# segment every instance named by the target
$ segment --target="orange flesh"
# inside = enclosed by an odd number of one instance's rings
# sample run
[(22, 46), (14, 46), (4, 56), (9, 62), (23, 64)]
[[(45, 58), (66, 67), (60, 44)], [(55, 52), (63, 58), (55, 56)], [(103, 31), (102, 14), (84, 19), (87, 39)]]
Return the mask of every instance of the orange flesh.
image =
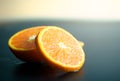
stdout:
[(83, 52), (81, 51), (82, 49), (79, 44), (79, 43), (75, 38), (74, 40), (73, 36), (69, 35), (69, 34), (64, 32), (60, 30), (52, 29), (48, 29), (48, 30), (44, 32), (44, 36), (42, 36), (42, 40), (41, 40), (43, 44), (43, 48), (46, 50), (49, 55), (53, 59), (57, 61), (63, 63), (61, 64), (70, 65), (76, 65), (80, 64), (80, 62), (82, 59)]
[(35, 38), (40, 31), (40, 30), (44, 28), (37, 27), (35, 28), (31, 28), (24, 30), (21, 32), (20, 32), (13, 37), (12, 40), (11, 44), (15, 46), (14, 47), (18, 48), (27, 49), (35, 49), (36, 47), (34, 42), (35, 40)]

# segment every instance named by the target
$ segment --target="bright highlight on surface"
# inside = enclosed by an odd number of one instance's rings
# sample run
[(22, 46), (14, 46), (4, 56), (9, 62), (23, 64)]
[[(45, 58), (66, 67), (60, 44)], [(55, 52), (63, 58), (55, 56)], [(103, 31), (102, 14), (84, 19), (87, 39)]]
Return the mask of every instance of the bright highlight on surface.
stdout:
[(32, 41), (35, 40), (36, 36), (37, 35), (33, 35), (29, 37), (28, 41)]
[(63, 48), (63, 49), (67, 48), (65, 44), (61, 42), (59, 43), (59, 47)]

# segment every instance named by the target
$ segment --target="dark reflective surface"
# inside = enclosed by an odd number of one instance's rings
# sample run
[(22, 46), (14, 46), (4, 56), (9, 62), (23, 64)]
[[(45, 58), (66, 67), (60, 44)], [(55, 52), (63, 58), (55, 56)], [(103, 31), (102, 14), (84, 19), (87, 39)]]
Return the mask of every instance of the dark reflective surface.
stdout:
[[(0, 70), (0, 81), (54, 81), (52, 80), (59, 81), (120, 81), (120, 22), (91, 22), (75, 21), (55, 20), (54, 21), (48, 20), (47, 21), (43, 20), (36, 20), (32, 21), (22, 21), (16, 22), (0, 23)], [(43, 64), (34, 63), (36, 64), (30, 63), (25, 63), (16, 58), (10, 51), (7, 44), (9, 37), (18, 31), (25, 28), (34, 26), (38, 26), (39, 25), (51, 25), (60, 26), (64, 28), (73, 34), (77, 39), (85, 42), (84, 51), (85, 49), (86, 57), (86, 61), (84, 66), (81, 70), (77, 72), (65, 73), (59, 71)]]

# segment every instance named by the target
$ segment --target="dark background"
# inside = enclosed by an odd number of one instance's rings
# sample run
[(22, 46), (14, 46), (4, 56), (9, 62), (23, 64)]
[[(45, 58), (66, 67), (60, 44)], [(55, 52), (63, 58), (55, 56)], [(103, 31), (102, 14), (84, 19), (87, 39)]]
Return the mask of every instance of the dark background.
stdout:
[[(70, 20), (36, 20), (28, 21), (30, 20), (26, 20), (22, 21), (16, 21), (6, 22), (0, 23), (0, 81), (54, 81), (52, 80), (59, 81), (120, 81), (120, 22), (118, 21), (114, 22), (108, 21), (110, 22), (94, 22), (90, 21)], [(77, 39), (82, 41), (85, 43), (84, 50), (86, 55), (86, 59), (85, 63), (83, 67), (80, 71), (67, 73), (58, 72), (48, 66), (41, 64), (33, 63), (35, 64), (30, 63), (26, 63), (21, 61), (15, 57), (9, 49), (7, 44), (8, 40), (13, 34), (22, 29), (34, 26), (39, 26), (42, 25), (51, 25), (58, 26), (62, 27), (74, 35)]]

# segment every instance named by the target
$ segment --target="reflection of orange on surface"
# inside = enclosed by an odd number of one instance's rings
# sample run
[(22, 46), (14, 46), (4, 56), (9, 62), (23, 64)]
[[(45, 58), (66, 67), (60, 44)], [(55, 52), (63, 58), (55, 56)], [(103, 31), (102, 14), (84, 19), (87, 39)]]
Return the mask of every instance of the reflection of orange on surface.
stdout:
[(33, 27), (25, 29), (20, 31), (15, 34), (10, 38), (8, 43), (9, 47), (11, 50), (15, 55), (15, 56), (24, 61), (31, 62), (40, 62), (41, 60), (40, 55), (41, 54), (37, 53), (36, 46), (34, 42), (37, 35), (44, 27), (45, 26), (40, 26), (42, 27)]
[(79, 43), (70, 33), (65, 30), (61, 28), (50, 26), (48, 27), (43, 29), (38, 35), (36, 39), (36, 45), (38, 49), (38, 50), (41, 54), (41, 56), (44, 60), (44, 61), (50, 65), (50, 66), (55, 67), (61, 70), (69, 72), (67, 71), (74, 71), (78, 70), (83, 66), (85, 59), (85, 55), (83, 50)]
[(72, 71), (79, 70), (83, 65), (85, 60), (85, 56), (84, 52), (82, 48), (84, 45), (84, 43), (80, 41), (78, 42), (70, 33), (63, 29), (58, 27), (50, 26), (40, 26), (36, 27), (33, 27), (22, 30), (16, 33), (9, 39), (8, 43), (9, 47), (13, 53), (14, 53), (16, 57), (24, 61), (29, 62), (39, 62), (43, 61), (51, 66), (52, 66), (64, 71)]

